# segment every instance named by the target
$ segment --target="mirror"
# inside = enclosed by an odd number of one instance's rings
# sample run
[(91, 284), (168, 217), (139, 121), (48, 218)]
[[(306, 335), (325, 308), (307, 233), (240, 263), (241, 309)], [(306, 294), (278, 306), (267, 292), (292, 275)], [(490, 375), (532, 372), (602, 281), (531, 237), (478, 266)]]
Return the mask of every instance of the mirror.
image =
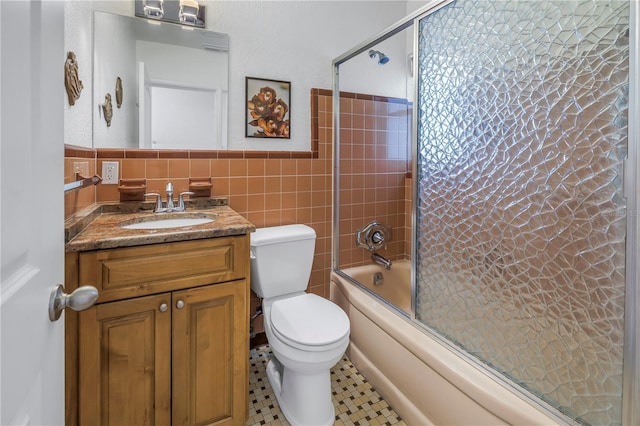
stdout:
[[(218, 150), (227, 148), (229, 40), (228, 35), (191, 27), (95, 11), (94, 20), (93, 97), (94, 102), (93, 125), (93, 148), (195, 149)], [(117, 91), (120, 96), (121, 102), (116, 101)]]

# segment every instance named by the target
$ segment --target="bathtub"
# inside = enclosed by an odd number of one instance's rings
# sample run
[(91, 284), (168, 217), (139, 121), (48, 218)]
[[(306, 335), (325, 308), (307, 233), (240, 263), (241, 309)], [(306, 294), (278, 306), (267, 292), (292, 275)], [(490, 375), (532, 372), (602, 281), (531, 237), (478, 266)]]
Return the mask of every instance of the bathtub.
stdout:
[[(371, 384), (403, 419), (409, 425), (549, 425), (566, 423), (540, 405), (481, 367), (471, 360), (397, 311), (336, 272), (331, 272), (330, 299), (343, 308), (351, 322), (350, 343), (347, 354), (356, 368)], [(410, 312), (410, 263), (406, 261), (394, 262), (390, 272), (375, 264), (344, 270), (350, 275), (406, 312)], [(383, 272), (383, 285), (374, 285), (373, 272)]]

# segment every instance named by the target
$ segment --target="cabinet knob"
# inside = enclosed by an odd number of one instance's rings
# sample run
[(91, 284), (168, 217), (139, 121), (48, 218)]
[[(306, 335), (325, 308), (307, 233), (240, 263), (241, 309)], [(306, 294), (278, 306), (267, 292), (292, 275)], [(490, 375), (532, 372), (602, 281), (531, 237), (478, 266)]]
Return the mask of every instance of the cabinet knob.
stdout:
[(166, 303), (162, 303), (159, 308), (160, 312), (166, 312), (168, 309), (168, 305)]
[(179, 309), (182, 309), (183, 308), (185, 304), (184, 301), (180, 300), (179, 299), (176, 303), (176, 307)]

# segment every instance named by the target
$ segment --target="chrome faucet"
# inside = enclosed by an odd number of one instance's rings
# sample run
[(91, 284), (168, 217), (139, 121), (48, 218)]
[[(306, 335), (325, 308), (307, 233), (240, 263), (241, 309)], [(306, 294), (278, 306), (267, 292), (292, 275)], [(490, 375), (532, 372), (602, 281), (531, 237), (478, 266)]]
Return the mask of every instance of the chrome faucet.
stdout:
[(379, 254), (374, 252), (371, 256), (371, 260), (375, 263), (381, 265), (385, 267), (385, 269), (390, 270), (392, 265), (392, 262)]
[(170, 182), (168, 182), (165, 189), (167, 197), (167, 209), (170, 211), (174, 211), (173, 192), (173, 184)]
[(169, 181), (166, 186), (166, 192), (167, 196), (166, 207), (163, 207), (163, 204), (160, 193), (145, 193), (144, 196), (152, 196), (156, 197), (156, 206), (154, 212), (158, 213), (171, 212), (181, 212), (186, 210), (184, 199), (184, 195), (193, 195), (194, 193), (189, 191), (179, 193), (179, 199), (178, 206), (175, 206), (173, 198), (173, 184)]

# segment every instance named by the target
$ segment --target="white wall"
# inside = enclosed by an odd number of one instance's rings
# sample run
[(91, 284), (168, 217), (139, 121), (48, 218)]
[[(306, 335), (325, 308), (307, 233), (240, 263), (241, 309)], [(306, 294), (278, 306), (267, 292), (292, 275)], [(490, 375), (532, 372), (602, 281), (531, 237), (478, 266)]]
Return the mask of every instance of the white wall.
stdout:
[[(64, 30), (65, 46), (65, 59), (67, 51), (72, 51), (76, 53), (79, 77), (83, 84), (84, 88), (74, 106), (69, 106), (65, 95), (64, 101), (64, 115), (65, 143), (74, 145), (92, 147), (92, 117), (98, 106), (98, 102), (94, 102), (92, 98), (93, 86), (93, 9), (102, 10), (129, 16), (133, 15), (133, 1), (99, 1), (66, 0), (65, 5), (65, 26)], [(61, 64), (65, 63), (63, 57)]]
[[(408, 4), (404, 1), (218, 1), (205, 1), (207, 12), (207, 29), (230, 34), (229, 125), (229, 148), (239, 150), (310, 150), (310, 88), (331, 88), (332, 80), (331, 60), (354, 46), (382, 31), (406, 15)], [(65, 104), (65, 143), (91, 147), (91, 128), (92, 10), (99, 10), (133, 16), (133, 1), (114, 1), (94, 2), (67, 0), (65, 30), (65, 49), (74, 51), (78, 57), (80, 75), (85, 87), (81, 97), (73, 108)], [(244, 138), (245, 76), (291, 81), (291, 139), (271, 140)], [(389, 81), (378, 79), (375, 74), (364, 74), (361, 79), (376, 79), (366, 87), (384, 87)]]
[[(193, 48), (181, 47), (163, 43), (156, 43), (140, 40), (136, 40), (136, 59), (145, 63), (152, 81), (157, 81), (177, 83), (212, 89), (218, 88), (227, 91), (228, 62), (226, 53)], [(167, 56), (172, 59), (167, 67)]]
[[(384, 65), (378, 65), (378, 56), (372, 59), (369, 55), (367, 50), (341, 64), (339, 68), (339, 85), (341, 91), (360, 93), (399, 98), (406, 98), (408, 93), (410, 80), (410, 72), (408, 64), (408, 55), (412, 52), (413, 40), (413, 29), (409, 28), (377, 44), (373, 49), (381, 52), (391, 59)], [(410, 44), (406, 39), (410, 37)]]
[[(98, 36), (94, 45), (95, 50), (103, 54), (94, 58), (93, 77), (94, 90), (90, 87), (85, 87), (88, 99), (93, 92), (93, 122), (99, 124), (94, 127), (94, 139), (102, 141), (101, 146), (122, 148), (138, 146), (137, 110), (136, 106), (137, 90), (136, 45), (130, 41), (135, 38), (131, 28), (127, 23), (123, 23), (116, 15), (105, 15), (104, 19), (94, 25), (94, 33)], [(113, 115), (111, 125), (107, 126), (101, 107), (107, 93), (111, 95), (111, 99)], [(117, 77), (121, 78), (123, 89), (123, 102), (120, 108), (117, 107), (115, 95), (116, 81)]]

